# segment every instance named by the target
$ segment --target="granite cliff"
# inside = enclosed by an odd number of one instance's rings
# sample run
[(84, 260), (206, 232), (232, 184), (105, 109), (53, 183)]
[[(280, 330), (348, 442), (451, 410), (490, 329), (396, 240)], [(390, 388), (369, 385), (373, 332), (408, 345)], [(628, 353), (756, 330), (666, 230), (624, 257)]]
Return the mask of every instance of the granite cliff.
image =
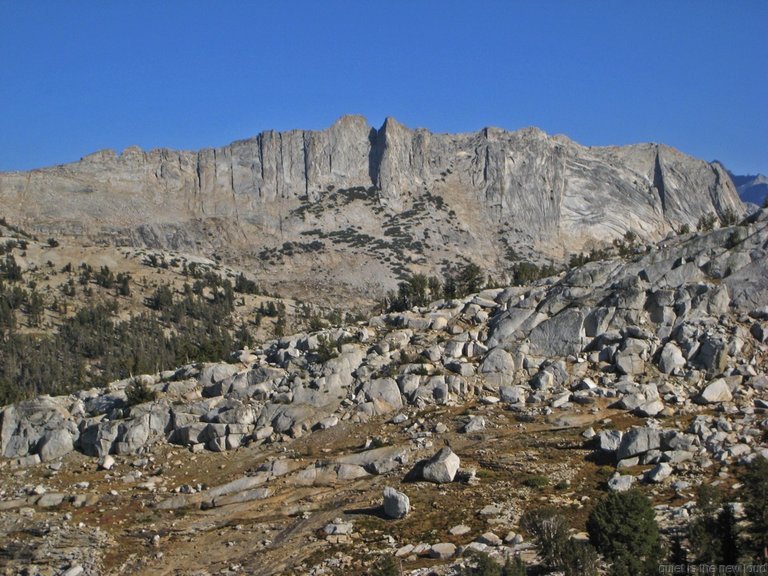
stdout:
[(0, 174), (0, 199), (5, 217), (43, 236), (78, 237), (79, 241), (171, 249), (196, 253), (262, 269), (278, 282), (313, 281), (367, 291), (392, 286), (404, 271), (434, 273), (472, 258), (497, 277), (505, 278), (515, 257), (563, 260), (571, 253), (608, 243), (630, 231), (644, 241), (656, 241), (687, 224), (692, 229), (704, 214), (743, 213), (744, 207), (725, 168), (695, 159), (664, 145), (644, 144), (621, 147), (584, 147), (561, 135), (551, 136), (533, 127), (512, 132), (491, 127), (468, 134), (435, 134), (423, 129), (410, 129), (390, 118), (377, 131), (360, 116), (346, 116), (324, 131), (265, 132), (254, 138), (198, 152), (128, 148), (121, 154), (103, 150), (74, 163), (31, 171)]

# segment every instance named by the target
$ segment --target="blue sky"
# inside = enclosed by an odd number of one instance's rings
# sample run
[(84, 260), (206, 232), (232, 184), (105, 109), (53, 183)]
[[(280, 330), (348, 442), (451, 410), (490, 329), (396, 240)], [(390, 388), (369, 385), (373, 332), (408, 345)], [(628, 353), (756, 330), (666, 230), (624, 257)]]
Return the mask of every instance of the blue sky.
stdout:
[(489, 125), (512, 129), (535, 125), (550, 133), (562, 133), (587, 146), (659, 141), (706, 160), (719, 159), (736, 173), (768, 173), (768, 41), (768, 2), (761, 0), (731, 2), (648, 0), (640, 2), (578, 1), (332, 1), (82, 1), (0, 1), (0, 170), (25, 169), (73, 161), (100, 148), (123, 149), (130, 145), (192, 149), (222, 145), (271, 129), (323, 129), (344, 113), (363, 114), (377, 128), (390, 115), (407, 125), (442, 132), (474, 131)]

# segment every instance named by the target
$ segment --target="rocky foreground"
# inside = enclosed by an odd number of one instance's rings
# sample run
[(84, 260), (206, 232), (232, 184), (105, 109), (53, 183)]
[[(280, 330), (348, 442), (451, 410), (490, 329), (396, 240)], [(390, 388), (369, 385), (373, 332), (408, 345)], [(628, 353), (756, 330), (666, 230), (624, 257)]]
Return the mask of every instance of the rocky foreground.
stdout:
[(768, 212), (762, 211), (737, 226), (674, 237), (640, 251), (631, 258), (594, 262), (531, 286), (487, 290), (461, 300), (434, 302), (430, 307), (372, 317), (365, 323), (274, 340), (258, 349), (238, 351), (227, 363), (188, 366), (62, 397), (44, 397), (4, 408), (0, 414), (0, 566), (6, 574), (309, 574), (363, 573), (384, 554), (398, 557), (406, 574), (455, 574), (467, 550), (482, 550), (498, 558), (515, 553), (535, 564), (537, 550), (521, 533), (517, 522), (525, 510), (544, 501), (561, 508), (578, 530), (593, 500), (605, 491), (639, 486), (653, 498), (662, 530), (671, 531), (692, 513), (694, 486), (710, 481), (733, 487), (733, 468), (768, 452)]

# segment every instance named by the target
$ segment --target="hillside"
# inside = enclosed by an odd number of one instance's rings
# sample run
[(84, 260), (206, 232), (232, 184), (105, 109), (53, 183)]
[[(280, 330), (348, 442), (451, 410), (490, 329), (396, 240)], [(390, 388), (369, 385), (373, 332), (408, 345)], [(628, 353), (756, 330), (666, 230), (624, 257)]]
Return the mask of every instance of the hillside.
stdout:
[[(588, 558), (604, 567), (608, 557), (636, 574), (637, 562), (667, 559), (655, 538), (656, 523), (673, 561), (724, 562), (712, 524), (715, 512), (726, 509), (743, 530), (735, 541), (739, 558), (757, 563), (764, 536), (752, 490), (765, 490), (768, 422), (768, 212), (762, 211), (735, 225), (680, 235), (521, 286), (500, 287), (380, 314), (342, 326), (271, 339), (249, 349), (233, 349), (228, 362), (190, 363), (62, 396), (41, 398), (4, 407), (0, 414), (0, 510), (0, 568), (7, 573), (70, 574), (363, 574), (387, 563), (406, 574), (464, 575), (479, 553), (499, 562), (516, 555), (534, 571), (556, 567), (526, 514), (545, 504), (554, 508), (567, 545), (559, 553), (576, 555), (579, 574), (595, 573)], [(631, 537), (649, 542), (648, 558), (607, 555), (587, 520), (608, 495), (637, 494), (653, 503), (643, 529)], [(412, 279), (400, 293), (413, 295), (420, 283)], [(637, 521), (626, 513), (621, 523)]]
[[(351, 311), (318, 306), (267, 292), (251, 276), (208, 259), (188, 254), (141, 248), (78, 245), (73, 239), (39, 238), (0, 219), (0, 404), (44, 393), (59, 393), (106, 384), (110, 381), (146, 371), (171, 368), (187, 360), (217, 360), (227, 355), (233, 346), (251, 345), (300, 328), (319, 327), (339, 322)], [(47, 359), (52, 355), (58, 359), (53, 364)]]
[(659, 144), (596, 148), (582, 146), (563, 136), (551, 136), (533, 128), (510, 132), (492, 127), (468, 134), (434, 134), (424, 129), (411, 130), (390, 118), (377, 130), (361, 117), (347, 115), (323, 131), (269, 132), (220, 148), (189, 152), (128, 148), (120, 154), (102, 150), (75, 163), (21, 173), (0, 173), (0, 199), (6, 219), (42, 237), (70, 238), (80, 244), (144, 247), (189, 253), (244, 268), (282, 294), (331, 304), (335, 296), (362, 298), (391, 289), (410, 272), (442, 276), (473, 260), (502, 283), (513, 278), (513, 266), (522, 260), (560, 265), (574, 254), (600, 248), (630, 233), (646, 242), (658, 240), (685, 227), (693, 229), (703, 216), (741, 215), (744, 208), (726, 171), (717, 163), (709, 164)]

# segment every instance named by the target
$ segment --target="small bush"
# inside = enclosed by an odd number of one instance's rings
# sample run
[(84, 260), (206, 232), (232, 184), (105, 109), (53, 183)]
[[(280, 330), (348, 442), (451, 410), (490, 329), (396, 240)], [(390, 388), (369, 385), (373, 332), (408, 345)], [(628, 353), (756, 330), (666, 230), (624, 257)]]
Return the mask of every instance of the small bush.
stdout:
[(412, 374), (420, 376), (427, 376), (429, 375), (429, 371), (427, 367), (423, 364), (419, 364), (417, 368), (415, 368), (412, 372)]
[(335, 343), (333, 343), (327, 335), (320, 335), (318, 338), (318, 347), (315, 353), (317, 361), (321, 363), (325, 363), (338, 356), (338, 349)]
[(710, 213), (701, 216), (698, 222), (697, 227), (698, 231), (707, 232), (713, 230), (717, 218), (715, 214)]
[(522, 285), (533, 282), (539, 279), (551, 276), (558, 272), (553, 265), (544, 265), (540, 267), (530, 262), (524, 261), (513, 265), (511, 270), (512, 282), (513, 285)]
[(734, 225), (738, 223), (739, 219), (735, 211), (731, 207), (727, 207), (720, 216), (720, 221), (722, 226), (729, 226)]
[(234, 287), (234, 291), (239, 293), (255, 295), (259, 295), (261, 291), (257, 283), (245, 277), (243, 273), (240, 273), (236, 278)]
[(588, 544), (572, 540), (569, 536), (568, 527), (564, 518), (557, 510), (547, 508), (527, 512), (522, 516), (520, 524), (522, 528), (532, 536), (536, 543), (539, 556), (546, 567), (553, 570), (560, 570), (567, 576), (593, 576), (597, 574), (598, 560), (597, 554), (593, 547)]
[(502, 576), (526, 576), (527, 572), (526, 565), (524, 561), (518, 556), (515, 556), (514, 559), (508, 558), (502, 570)]
[(126, 388), (125, 391), (128, 405), (132, 406), (156, 400), (157, 394), (149, 385), (139, 380), (134, 379)]
[(547, 477), (538, 475), (536, 476), (529, 476), (523, 480), (523, 485), (532, 488), (542, 488), (549, 485), (549, 481)]
[(502, 576), (502, 567), (486, 554), (484, 553), (475, 553), (473, 556), (474, 566), (468, 566), (461, 571), (461, 576)]
[(385, 555), (380, 558), (373, 567), (370, 573), (373, 576), (399, 576), (401, 573), (399, 563), (392, 555)]
[(748, 525), (745, 531), (749, 537), (747, 544), (755, 558), (765, 558), (764, 554), (768, 547), (768, 459), (760, 457), (752, 461), (747, 467), (741, 478), (742, 484), (742, 491)]
[(689, 527), (689, 540), (694, 557), (697, 562), (703, 564), (735, 564), (738, 560), (738, 536), (731, 506), (724, 504), (724, 495), (718, 488), (703, 484), (697, 488), (697, 512)]
[(504, 565), (500, 566), (496, 561), (486, 554), (482, 553), (473, 553), (474, 565), (466, 567), (460, 574), (463, 576), (526, 576), (527, 572), (526, 566), (523, 560), (518, 556), (511, 558), (508, 557)]
[(309, 318), (308, 325), (308, 330), (311, 332), (316, 332), (321, 330), (328, 326), (327, 325), (326, 321), (316, 314), (312, 314)]

